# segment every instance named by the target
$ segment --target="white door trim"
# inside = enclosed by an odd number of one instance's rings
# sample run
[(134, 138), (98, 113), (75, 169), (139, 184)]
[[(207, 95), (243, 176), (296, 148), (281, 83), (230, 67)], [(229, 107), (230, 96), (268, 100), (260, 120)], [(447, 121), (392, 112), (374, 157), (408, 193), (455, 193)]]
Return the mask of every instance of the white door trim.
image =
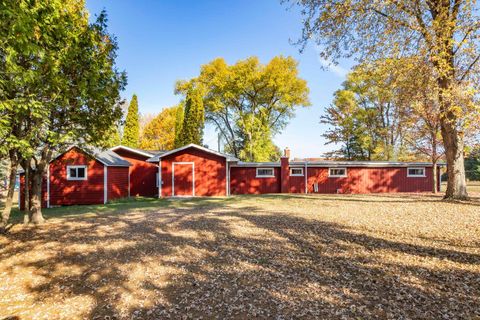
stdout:
[[(195, 194), (195, 163), (193, 162), (173, 162), (172, 165), (172, 197), (175, 197), (175, 186), (174, 182), (175, 172), (175, 166), (176, 164), (183, 165), (192, 165), (192, 195), (194, 198)], [(183, 195), (181, 196), (176, 196), (179, 197), (190, 197), (187, 195)]]

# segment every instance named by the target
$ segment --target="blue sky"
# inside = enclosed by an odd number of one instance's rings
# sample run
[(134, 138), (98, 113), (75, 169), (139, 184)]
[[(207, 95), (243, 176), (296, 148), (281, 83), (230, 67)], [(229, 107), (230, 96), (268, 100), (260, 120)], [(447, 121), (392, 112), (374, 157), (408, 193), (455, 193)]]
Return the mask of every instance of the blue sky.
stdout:
[[(217, 57), (223, 57), (229, 63), (251, 56), (258, 56), (264, 64), (277, 55), (292, 56), (299, 61), (300, 76), (307, 80), (310, 90), (311, 107), (300, 108), (283, 132), (275, 138), (275, 142), (280, 148), (290, 147), (293, 157), (316, 157), (326, 151), (334, 149), (335, 145), (325, 145), (325, 141), (320, 134), (327, 129), (318, 122), (325, 107), (331, 103), (333, 92), (339, 88), (344, 79), (347, 68), (341, 65), (325, 71), (321, 67), (325, 62), (320, 61), (313, 43), (301, 54), (296, 46), (291, 45), (290, 40), (298, 39), (301, 33), (301, 17), (297, 8), (288, 9), (287, 5), (281, 5), (279, 0), (211, 0), (199, 1), (173, 0), (169, 1), (141, 0), (87, 0), (87, 7), (92, 15), (98, 14), (102, 9), (106, 8), (109, 18), (109, 31), (117, 36), (119, 44), (118, 66), (128, 72), (128, 85), (122, 96), (129, 99), (134, 92), (138, 95), (140, 113), (158, 113), (165, 107), (175, 105), (181, 99), (173, 92), (174, 84), (177, 80), (190, 78), (198, 75), (200, 66)], [(206, 128), (204, 143), (216, 149), (216, 135), (213, 128)]]

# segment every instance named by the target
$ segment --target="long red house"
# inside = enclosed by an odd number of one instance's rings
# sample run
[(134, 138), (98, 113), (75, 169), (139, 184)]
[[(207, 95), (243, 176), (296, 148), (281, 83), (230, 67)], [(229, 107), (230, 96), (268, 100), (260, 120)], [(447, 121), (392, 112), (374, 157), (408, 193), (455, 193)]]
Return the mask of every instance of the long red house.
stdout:
[[(43, 205), (47, 207), (61, 205), (105, 203), (110, 200), (132, 196), (164, 197), (226, 196), (244, 194), (287, 193), (366, 193), (431, 192), (433, 184), (432, 163), (416, 162), (342, 161), (290, 161), (288, 148), (279, 162), (242, 162), (235, 157), (193, 144), (189, 145), (169, 151), (148, 151), (121, 146), (105, 151), (87, 151), (77, 147), (72, 147), (51, 161), (44, 183)], [(437, 189), (441, 188), (438, 169)], [(21, 191), (23, 191), (23, 182), (21, 178)]]

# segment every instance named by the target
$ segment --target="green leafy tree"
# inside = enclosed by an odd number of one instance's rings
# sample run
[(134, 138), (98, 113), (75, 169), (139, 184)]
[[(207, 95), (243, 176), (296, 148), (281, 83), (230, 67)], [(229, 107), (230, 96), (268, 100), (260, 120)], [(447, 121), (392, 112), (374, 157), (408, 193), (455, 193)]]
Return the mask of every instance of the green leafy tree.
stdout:
[[(473, 122), (471, 118), (479, 115), (478, 105), (474, 101), (478, 87), (480, 48), (478, 40), (480, 33), (480, 20), (475, 2), (466, 0), (434, 1), (421, 0), (393, 1), (356, 0), (349, 1), (319, 0), (299, 0), (294, 2), (301, 6), (304, 17), (302, 37), (298, 43), (304, 46), (313, 38), (320, 50), (320, 57), (334, 63), (343, 57), (354, 57), (363, 61), (417, 57), (430, 69), (435, 81), (441, 124), (441, 130), (447, 162), (448, 180), (445, 198), (463, 199), (468, 198), (466, 187), (464, 163), (464, 133)], [(403, 70), (409, 74), (415, 74), (417, 65), (413, 64)]]
[(138, 147), (139, 143), (140, 133), (139, 119), (138, 104), (137, 96), (134, 94), (131, 99), (126, 118), (122, 140), (122, 144), (126, 146), (133, 147)]
[[(125, 74), (116, 70), (115, 63), (117, 45), (115, 39), (107, 31), (107, 20), (105, 12), (101, 13), (93, 23), (89, 23), (84, 1), (78, 0), (61, 1), (53, 0), (35, 2), (23, 1), (0, 2), (0, 59), (6, 63), (1, 64), (0, 113), (7, 130), (0, 129), (3, 135), (0, 139), (8, 142), (8, 152), (16, 157), (16, 161), (24, 166), (27, 183), (32, 188), (26, 188), (27, 222), (36, 223), (43, 222), (41, 207), (41, 187), (46, 168), (54, 153), (62, 151), (71, 143), (99, 144), (114, 123), (120, 120), (121, 111), (118, 106), (119, 94), (126, 82)], [(8, 220), (7, 213), (1, 219)]]
[(476, 181), (480, 181), (480, 146), (476, 145), (468, 155), (466, 158), (465, 165), (466, 169), (467, 177), (470, 180)]
[(196, 89), (190, 89), (186, 94), (184, 114), (183, 117), (183, 123), (181, 128), (180, 137), (180, 141), (182, 145), (186, 145), (192, 143), (199, 145), (202, 145), (205, 116), (203, 100), (200, 90)]
[(176, 91), (185, 95), (193, 88), (202, 93), (205, 112), (205, 121), (214, 125), (225, 143), (225, 151), (233, 154), (243, 160), (256, 161), (267, 161), (279, 155), (272, 141), (273, 137), (283, 129), (294, 114), (297, 107), (309, 105), (307, 82), (298, 76), (297, 62), (293, 58), (279, 56), (274, 58), (267, 64), (261, 64), (256, 56), (239, 61), (233, 65), (229, 65), (221, 58), (212, 61), (202, 67), (199, 76), (188, 81), (177, 83)]
[(102, 142), (101, 140), (98, 144), (106, 148), (110, 148), (121, 144), (121, 138), (118, 124), (114, 124), (114, 126), (113, 124), (108, 132), (107, 132)]
[(329, 142), (342, 144), (341, 152), (344, 158), (359, 160), (398, 160), (403, 158), (405, 152), (404, 139), (404, 127), (410, 117), (409, 106), (401, 99), (399, 78), (394, 71), (400, 63), (396, 61), (389, 60), (362, 64), (355, 67), (348, 75), (342, 89), (337, 91), (332, 105), (327, 108), (325, 115), (321, 118), (321, 122), (330, 125), (331, 129), (324, 134)]

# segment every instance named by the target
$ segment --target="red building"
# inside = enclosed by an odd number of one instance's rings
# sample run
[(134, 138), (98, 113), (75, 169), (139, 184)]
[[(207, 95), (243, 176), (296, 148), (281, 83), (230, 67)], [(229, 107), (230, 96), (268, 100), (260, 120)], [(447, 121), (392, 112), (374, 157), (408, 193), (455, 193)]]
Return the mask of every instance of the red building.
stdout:
[[(85, 150), (78, 147), (71, 147), (65, 152), (59, 155), (49, 163), (43, 185), (42, 206), (47, 207), (65, 205), (96, 204), (106, 203), (111, 200), (128, 197), (128, 192), (129, 169), (130, 163), (111, 151), (103, 151), (95, 149)], [(20, 205), (23, 210), (24, 204), (24, 181), (23, 174), (21, 174), (20, 181)]]
[[(180, 148), (166, 152), (153, 152), (119, 146), (107, 151), (85, 151), (76, 147), (71, 148), (50, 163), (45, 183), (43, 197), (45, 206), (104, 203), (110, 200), (130, 196), (190, 197), (195, 196), (227, 196), (234, 194), (299, 193), (356, 193), (431, 192), (433, 184), (433, 172), (431, 163), (414, 162), (393, 162), (301, 160), (290, 161), (288, 149), (280, 162), (259, 163), (241, 162), (237, 158), (196, 145), (191, 144)], [(440, 170), (438, 170), (437, 188), (440, 188)]]
[(157, 164), (146, 161), (162, 151), (149, 151), (123, 146), (116, 146), (116, 147), (109, 149), (130, 163), (129, 172), (130, 179), (129, 184), (130, 191), (129, 196), (140, 196), (151, 197), (158, 196), (157, 176), (158, 170)]
[(229, 183), (229, 172), (230, 164), (239, 160), (229, 155), (214, 151), (194, 144), (192, 144), (167, 152), (157, 155), (147, 161), (157, 163), (160, 169), (159, 174), (158, 192), (162, 197), (177, 196), (224, 196), (228, 195)]

